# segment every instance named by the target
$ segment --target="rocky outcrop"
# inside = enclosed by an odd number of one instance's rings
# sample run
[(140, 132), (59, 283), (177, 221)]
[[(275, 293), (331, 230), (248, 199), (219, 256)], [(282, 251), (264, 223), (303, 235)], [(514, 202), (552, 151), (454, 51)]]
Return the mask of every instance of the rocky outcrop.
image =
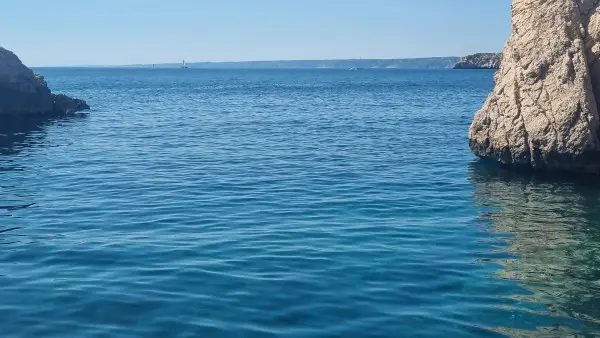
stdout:
[(462, 57), (458, 63), (453, 66), (453, 69), (496, 69), (500, 68), (502, 57), (502, 53), (479, 53), (471, 55), (464, 57)]
[(495, 75), (495, 87), (481, 110), (476, 113), (469, 132), (469, 142), (471, 150), (480, 157), (495, 159), (501, 163), (538, 169), (580, 172), (600, 174), (600, 127), (598, 101), (600, 97), (600, 0), (514, 0), (512, 8), (512, 34), (505, 47), (501, 68)]
[(86, 102), (86, 101), (80, 99), (72, 98), (66, 95), (62, 94), (52, 94), (53, 102), (53, 111), (58, 112), (62, 114), (69, 114), (89, 109), (90, 108)]
[(36, 74), (30, 69), (24, 65), (16, 55), (10, 51), (0, 47), (0, 116), (7, 115), (15, 116), (34, 115), (63, 115), (87, 109), (90, 109), (85, 101), (71, 98), (65, 95), (53, 95), (42, 75)]

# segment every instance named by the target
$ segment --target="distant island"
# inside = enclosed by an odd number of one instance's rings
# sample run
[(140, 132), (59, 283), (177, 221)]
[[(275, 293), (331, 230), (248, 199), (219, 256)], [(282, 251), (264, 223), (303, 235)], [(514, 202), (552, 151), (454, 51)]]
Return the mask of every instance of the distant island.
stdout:
[[(460, 61), (460, 57), (431, 57), (429, 58), (385, 59), (350, 59), (328, 60), (292, 60), (270, 61), (251, 61), (229, 62), (206, 62), (186, 63), (186, 68), (221, 69), (349, 69), (353, 68), (360, 69), (451, 69), (454, 65)], [(166, 63), (164, 64), (150, 64), (128, 65), (121, 67), (134, 68), (181, 68), (182, 63)]]
[(501, 63), (502, 57), (502, 53), (479, 53), (473, 54), (461, 58), (458, 63), (453, 66), (453, 69), (499, 69)]

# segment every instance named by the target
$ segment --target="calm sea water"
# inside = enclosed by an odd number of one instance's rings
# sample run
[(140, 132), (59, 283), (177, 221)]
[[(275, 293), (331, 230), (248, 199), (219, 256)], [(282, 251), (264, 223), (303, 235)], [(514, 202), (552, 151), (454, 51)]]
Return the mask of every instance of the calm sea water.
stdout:
[(51, 88), (87, 99), (94, 110), (88, 114), (53, 120), (0, 124), (0, 337), (486, 337), (501, 336), (594, 337), (600, 333), (600, 185), (562, 179), (514, 174), (476, 160), (467, 147), (467, 132), (472, 116), (492, 88), (492, 71), (478, 71), (208, 70), (43, 69)]

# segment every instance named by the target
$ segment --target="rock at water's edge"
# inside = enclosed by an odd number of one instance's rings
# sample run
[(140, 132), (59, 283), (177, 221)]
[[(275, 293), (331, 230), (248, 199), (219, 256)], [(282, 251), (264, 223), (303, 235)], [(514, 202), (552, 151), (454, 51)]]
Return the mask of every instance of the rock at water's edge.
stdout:
[(495, 77), (495, 87), (481, 110), (476, 113), (469, 132), (469, 146), (476, 155), (506, 164), (536, 169), (580, 172), (600, 174), (600, 125), (598, 113), (597, 95), (600, 91), (600, 0), (514, 0), (512, 8), (512, 34), (505, 47), (501, 66)]
[(72, 98), (66, 95), (62, 94), (52, 94), (53, 100), (53, 109), (55, 113), (62, 114), (69, 114), (81, 111), (91, 109), (85, 101), (80, 99)]
[(496, 69), (500, 68), (502, 57), (502, 53), (479, 53), (467, 56), (461, 58), (459, 62), (453, 66), (453, 69)]
[(87, 109), (90, 109), (85, 101), (71, 98), (65, 95), (56, 95), (51, 93), (43, 76), (34, 73), (32, 70), (25, 66), (15, 54), (8, 50), (0, 47), (0, 116), (8, 115), (13, 116), (38, 115), (63, 115)]

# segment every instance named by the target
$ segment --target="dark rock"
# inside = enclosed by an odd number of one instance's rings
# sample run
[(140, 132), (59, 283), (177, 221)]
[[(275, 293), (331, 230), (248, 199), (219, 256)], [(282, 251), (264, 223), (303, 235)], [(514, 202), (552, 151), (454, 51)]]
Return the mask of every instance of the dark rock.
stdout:
[(16, 55), (10, 51), (0, 47), (0, 115), (62, 115), (88, 109), (90, 108), (83, 100), (72, 99), (65, 95), (53, 95), (48, 87), (46, 82), (43, 76), (36, 74), (30, 69), (24, 65)]
[(59, 115), (76, 113), (77, 112), (90, 109), (89, 105), (84, 100), (73, 98), (63, 94), (52, 94), (53, 100), (53, 111)]

